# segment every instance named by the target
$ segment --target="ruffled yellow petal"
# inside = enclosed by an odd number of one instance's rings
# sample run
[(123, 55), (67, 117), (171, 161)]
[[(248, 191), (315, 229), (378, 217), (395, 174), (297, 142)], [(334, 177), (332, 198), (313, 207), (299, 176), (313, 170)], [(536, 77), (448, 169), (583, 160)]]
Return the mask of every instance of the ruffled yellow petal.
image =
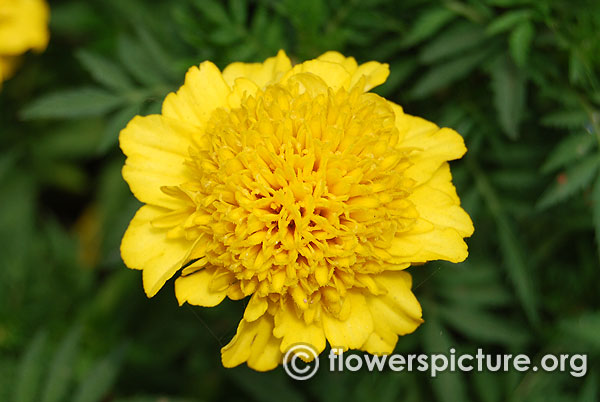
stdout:
[(38, 51), (42, 51), (46, 48), (49, 37), (47, 26), (49, 15), (49, 10), (47, 4), (42, 0), (13, 0), (0, 2), (0, 55), (19, 55), (31, 49)]
[(246, 308), (244, 312), (244, 319), (248, 321), (254, 321), (262, 316), (267, 310), (268, 306), (268, 302), (266, 297), (262, 297), (256, 292), (250, 299)]
[(266, 314), (254, 321), (250, 322), (242, 319), (238, 327), (236, 334), (229, 344), (221, 349), (223, 366), (229, 368), (234, 367), (246, 362), (249, 367), (258, 371), (266, 371), (271, 370), (278, 366), (282, 360), (282, 354), (280, 350), (280, 341), (272, 335), (273, 327), (273, 316)]
[(121, 244), (121, 255), (126, 265), (130, 268), (143, 270), (143, 286), (148, 297), (154, 296), (167, 280), (173, 276), (185, 261), (192, 247), (192, 243), (183, 239), (166, 239), (166, 230), (154, 228), (150, 222), (169, 211), (158, 207), (146, 205), (139, 209), (127, 228)]
[(445, 260), (456, 263), (464, 261), (468, 255), (468, 251), (467, 246), (463, 239), (455, 229), (447, 228), (434, 228), (423, 233), (411, 232), (401, 237), (392, 240), (392, 245), (389, 252), (394, 258), (394, 263), (399, 263), (405, 261), (410, 261), (414, 264), (418, 264), (435, 260)]
[[(364, 86), (362, 89), (366, 92), (384, 83), (390, 74), (389, 65), (372, 61), (360, 65), (357, 70), (353, 73), (349, 87), (353, 87), (359, 83), (364, 82)], [(360, 81), (363, 79), (364, 77), (364, 81)]]
[(292, 68), (291, 62), (284, 51), (280, 50), (276, 56), (266, 59), (264, 63), (246, 63), (236, 62), (229, 65), (223, 70), (223, 77), (226, 83), (233, 88), (235, 81), (239, 78), (245, 78), (255, 83), (258, 87), (263, 88), (272, 83), (278, 82), (281, 77)]
[(360, 348), (368, 338), (374, 329), (373, 318), (369, 309), (364, 295), (360, 291), (352, 290), (346, 294), (346, 302), (350, 303), (349, 310), (350, 314), (342, 320), (335, 317), (327, 312), (322, 315), (323, 325), (327, 339), (332, 347), (339, 347), (345, 350), (349, 348), (354, 349)]
[(282, 83), (286, 83), (293, 76), (305, 73), (311, 74), (321, 79), (326, 85), (328, 87), (336, 91), (341, 88), (348, 88), (352, 77), (350, 73), (341, 64), (315, 59), (294, 66), (281, 80)]
[(212, 307), (221, 303), (226, 296), (228, 288), (215, 290), (211, 283), (218, 268), (210, 266), (186, 276), (179, 277), (175, 282), (175, 294), (180, 305), (187, 303), (207, 307)]
[(232, 85), (232, 89), (228, 97), (227, 102), (230, 108), (235, 108), (240, 107), (242, 100), (249, 96), (254, 96), (260, 89), (257, 84), (248, 78), (241, 77), (236, 79)]
[(207, 61), (202, 63), (197, 67), (193, 67), (189, 69), (186, 75), (184, 84), (176, 93), (172, 93), (167, 96), (163, 104), (162, 111), (163, 116), (169, 117), (194, 126), (202, 126), (207, 120), (215, 109), (222, 107), (227, 107), (227, 102), (230, 89), (219, 70), (213, 63)]
[(149, 204), (171, 209), (181, 208), (182, 204), (179, 199), (166, 194), (160, 189), (166, 186), (177, 186), (190, 180), (188, 170), (184, 163), (189, 156), (188, 152), (194, 132), (190, 127), (181, 124), (174, 120), (165, 118), (159, 115), (134, 118), (120, 134), (120, 146), (127, 158), (125, 165), (122, 172), (124, 178), (128, 183), (133, 194), (141, 201)]
[(358, 69), (358, 65), (354, 57), (346, 57), (340, 53), (335, 51), (329, 51), (316, 58), (319, 60), (342, 65), (348, 73), (353, 74)]
[(417, 223), (410, 231), (400, 234), (392, 240), (392, 245), (388, 252), (395, 258), (394, 262), (399, 263), (403, 262), (422, 263), (428, 261), (441, 259), (453, 262), (463, 262), (468, 255), (467, 246), (463, 238), (471, 235), (474, 229), (471, 219), (461, 207), (452, 182), (448, 164), (444, 162), (429, 181), (415, 189), (409, 197), (420, 214)]
[(421, 307), (411, 290), (412, 282), (410, 274), (402, 271), (381, 273), (374, 278), (379, 286), (387, 291), (385, 295), (377, 296), (371, 295), (366, 298), (368, 307), (374, 319), (374, 330), (370, 335), (366, 342), (362, 345), (361, 349), (373, 354), (388, 354), (392, 353), (397, 342), (398, 335), (405, 335), (414, 331), (423, 321)]
[(413, 193), (409, 196), (409, 200), (415, 205), (421, 219), (425, 220), (433, 224), (437, 227), (453, 228), (463, 237), (468, 237), (472, 235), (474, 230), (473, 224), (469, 216), (460, 205), (460, 200), (452, 183), (452, 179), (449, 164), (444, 162), (429, 181), (414, 189)]
[(435, 124), (421, 118), (404, 114), (400, 107), (393, 107), (396, 117), (396, 125), (402, 137), (397, 147), (401, 150), (410, 151), (410, 161), (413, 165), (406, 170), (406, 175), (420, 184), (428, 180), (444, 162), (457, 159), (463, 156), (467, 150), (462, 137), (454, 130), (447, 128), (440, 128)]
[(303, 318), (298, 316), (295, 311), (292, 303), (287, 303), (279, 309), (275, 315), (275, 326), (272, 334), (281, 339), (280, 351), (284, 353), (293, 345), (297, 343), (310, 344), (317, 353), (321, 353), (324, 349), (326, 345), (326, 340), (324, 331), (320, 322), (314, 322), (307, 324)]
[[(366, 92), (384, 83), (389, 75), (389, 66), (388, 64), (371, 61), (363, 64), (359, 66), (353, 57), (345, 57), (340, 52), (330, 51), (325, 53), (317, 58), (319, 60), (341, 65), (351, 76), (349, 84), (350, 89), (360, 82), (364, 84), (362, 90)], [(364, 78), (364, 82), (360, 80)]]

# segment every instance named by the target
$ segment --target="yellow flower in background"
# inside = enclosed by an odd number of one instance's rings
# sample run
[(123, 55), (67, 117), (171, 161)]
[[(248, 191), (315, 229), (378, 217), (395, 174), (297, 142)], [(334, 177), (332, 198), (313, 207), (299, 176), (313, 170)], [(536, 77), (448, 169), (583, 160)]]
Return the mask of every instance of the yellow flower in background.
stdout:
[(399, 336), (412, 332), (422, 323), (420, 305), (411, 291), (411, 276), (403, 269), (432, 260), (464, 261), (468, 253), (463, 238), (471, 235), (474, 228), (455, 191), (447, 161), (460, 158), (466, 151), (462, 137), (452, 130), (404, 113), (401, 107), (368, 91), (386, 80), (389, 66), (372, 61), (358, 66), (355, 60), (333, 51), (293, 67), (283, 51), (261, 64), (232, 63), (222, 72), (210, 61), (190, 69), (180, 90), (165, 97), (161, 114), (134, 118), (120, 134), (120, 145), (127, 158), (122, 174), (136, 197), (146, 205), (139, 209), (125, 233), (120, 250), (127, 267), (143, 270), (143, 286), (149, 298), (155, 295), (168, 279), (181, 271), (174, 284), (178, 303), (214, 307), (227, 297), (234, 300), (250, 297), (235, 337), (222, 350), (222, 363), (229, 368), (245, 362), (254, 370), (271, 370), (281, 363), (283, 353), (294, 343), (309, 343), (320, 353), (328, 341), (332, 346), (364, 350), (374, 354), (392, 353)]
[(10, 77), (13, 73), (20, 55), (30, 50), (42, 51), (46, 48), (49, 38), (48, 28), (47, 27), (49, 15), (48, 7), (44, 0), (0, 0), (0, 83)]

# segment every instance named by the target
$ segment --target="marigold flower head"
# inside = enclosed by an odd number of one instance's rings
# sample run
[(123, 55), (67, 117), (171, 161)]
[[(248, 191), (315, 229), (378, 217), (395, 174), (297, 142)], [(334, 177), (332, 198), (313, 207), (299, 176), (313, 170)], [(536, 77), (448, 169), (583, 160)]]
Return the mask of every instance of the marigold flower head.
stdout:
[(447, 161), (460, 158), (466, 151), (462, 137), (452, 130), (404, 113), (401, 107), (369, 91), (386, 80), (389, 66), (374, 61), (360, 65), (334, 51), (293, 67), (283, 50), (277, 56), (256, 64), (232, 63), (221, 73), (210, 61), (188, 70), (184, 86), (165, 98), (161, 114), (134, 118), (120, 134), (120, 145), (127, 158), (122, 174), (136, 197), (145, 204), (133, 218), (122, 240), (121, 253), (127, 266), (143, 270), (143, 287), (150, 298), (176, 273), (175, 290), (178, 302), (214, 307), (227, 297), (234, 300), (250, 297), (235, 337), (222, 350), (222, 363), (229, 368), (245, 362), (256, 370), (271, 370), (281, 362), (282, 354), (294, 343), (308, 343), (321, 352), (328, 341), (332, 346), (365, 350), (375, 354), (392, 353), (399, 335), (410, 333), (422, 322), (420, 305), (411, 291), (411, 277), (403, 269), (432, 260), (464, 261), (468, 250), (463, 238), (473, 234), (472, 221), (460, 206)]
[(0, 0), (0, 83), (10, 77), (14, 71), (19, 57), (21, 55), (29, 50), (42, 51), (46, 48), (48, 42), (49, 36), (47, 27), (49, 15), (48, 7), (44, 0)]

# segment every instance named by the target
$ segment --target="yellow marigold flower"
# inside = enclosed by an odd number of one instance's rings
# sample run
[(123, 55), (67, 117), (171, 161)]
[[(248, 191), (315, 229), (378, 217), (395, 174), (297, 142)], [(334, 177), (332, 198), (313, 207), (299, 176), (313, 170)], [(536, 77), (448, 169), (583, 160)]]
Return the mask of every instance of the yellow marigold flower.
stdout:
[(182, 270), (174, 285), (178, 302), (214, 307), (227, 297), (235, 300), (250, 297), (235, 337), (222, 350), (222, 363), (229, 368), (245, 362), (254, 370), (271, 370), (281, 363), (283, 353), (294, 343), (309, 343), (321, 353), (328, 340), (331, 346), (364, 350), (374, 354), (392, 353), (399, 335), (410, 333), (422, 322), (420, 305), (411, 291), (411, 276), (403, 269), (432, 260), (464, 261), (468, 253), (463, 238), (473, 234), (472, 221), (460, 206), (447, 161), (459, 158), (467, 151), (461, 136), (452, 130), (404, 113), (401, 107), (369, 91), (386, 80), (389, 66), (372, 61), (358, 66), (356, 61), (333, 51), (293, 67), (283, 50), (277, 56), (255, 64), (233, 63), (221, 72), (211, 61), (189, 69), (183, 87), (165, 98), (161, 114), (134, 118), (120, 134), (120, 145), (127, 158), (122, 174), (136, 197), (145, 204), (133, 218), (122, 240), (121, 253), (127, 267), (143, 270), (143, 285), (148, 297), (155, 295), (167, 280)]
[(20, 55), (30, 50), (43, 51), (46, 47), (49, 39), (49, 35), (47, 27), (49, 15), (49, 11), (47, 5), (44, 0), (0, 0), (0, 83), (10, 77), (14, 71), (17, 62)]

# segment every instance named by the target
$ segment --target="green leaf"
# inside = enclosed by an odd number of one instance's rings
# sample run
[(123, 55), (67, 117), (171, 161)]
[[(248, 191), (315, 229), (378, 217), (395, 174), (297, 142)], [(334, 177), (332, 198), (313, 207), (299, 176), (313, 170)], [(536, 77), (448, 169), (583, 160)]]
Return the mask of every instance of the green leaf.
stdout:
[(534, 4), (537, 0), (485, 0), (486, 4), (488, 4), (492, 6), (496, 6), (504, 8), (521, 6)]
[(301, 1), (291, 0), (284, 0), (281, 3), (286, 14), (301, 34), (309, 36), (313, 36), (319, 33), (318, 31), (327, 15), (326, 8), (326, 3), (321, 0), (305, 0)]
[(500, 16), (490, 23), (486, 29), (486, 33), (489, 35), (495, 35), (507, 31), (511, 29), (516, 25), (530, 18), (532, 14), (531, 10), (514, 10), (505, 13)]
[(155, 396), (139, 396), (123, 398), (118, 398), (110, 402), (200, 402), (203, 401), (199, 399), (183, 398), (173, 397), (161, 395), (157, 395)]
[(112, 352), (106, 357), (95, 364), (88, 373), (86, 377), (77, 390), (74, 397), (73, 402), (101, 402), (111, 389), (117, 377), (123, 355), (123, 348), (119, 348)]
[(247, 20), (248, 8), (247, 10), (248, 5), (246, 0), (230, 0), (230, 6), (231, 12), (233, 19), (237, 24), (241, 26), (245, 26)]
[(117, 47), (118, 53), (121, 63), (136, 80), (148, 87), (152, 87), (164, 85), (164, 78), (161, 72), (157, 67), (157, 63), (139, 43), (128, 36), (123, 35), (118, 38)]
[(229, 17), (223, 5), (219, 2), (212, 0), (194, 0), (193, 3), (205, 16), (215, 24), (222, 25), (229, 24)]
[(530, 321), (535, 325), (537, 325), (539, 318), (537, 310), (537, 295), (531, 276), (531, 269), (526, 263), (525, 252), (521, 240), (517, 238), (515, 231), (506, 217), (502, 214), (497, 216), (498, 238), (503, 256), (504, 264), (525, 312)]
[[(5, 302), (13, 297), (13, 289), (18, 289), (20, 285), (27, 289), (26, 282), (30, 274), (25, 268), (32, 263), (33, 254), (28, 246), (34, 243), (36, 231), (34, 227), (38, 217), (36, 208), (39, 189), (35, 184), (36, 180), (31, 173), (22, 171), (17, 168), (13, 168), (10, 173), (5, 176), (0, 183), (0, 206), (0, 240), (2, 244), (2, 251), (0, 255), (0, 266), (5, 268), (0, 269), (0, 307), (12, 312), (12, 303)], [(20, 322), (23, 318), (17, 318)]]
[[(108, 319), (117, 311), (122, 310), (121, 304), (126, 300), (128, 291), (135, 280), (127, 271), (117, 271), (108, 278), (106, 282), (99, 290), (88, 312), (89, 316), (93, 319), (100, 320), (103, 318)], [(123, 319), (125, 317), (119, 317), (115, 320)]]
[(500, 187), (504, 189), (519, 190), (530, 189), (539, 184), (539, 172), (528, 169), (502, 169), (490, 174), (490, 178), (495, 187)]
[(226, 46), (231, 45), (243, 39), (243, 33), (235, 29), (230, 26), (223, 26), (215, 29), (211, 32), (209, 37), (211, 41), (218, 45)]
[(589, 121), (589, 117), (586, 111), (581, 109), (576, 109), (572, 110), (565, 110), (552, 113), (543, 116), (541, 120), (542, 125), (554, 127), (559, 128), (577, 128), (582, 129)]
[(526, 92), (525, 80), (520, 73), (508, 59), (507, 57), (501, 57), (492, 65), (491, 75), (492, 79), (491, 83), (494, 94), (494, 102), (498, 115), (498, 120), (503, 130), (508, 137), (514, 140), (519, 137), (519, 128), (524, 108)]
[(254, 9), (251, 25), (251, 30), (253, 35), (257, 36), (264, 32), (267, 28), (269, 23), (269, 14), (267, 8), (261, 3), (257, 3), (255, 11)]
[(522, 245), (516, 235), (511, 222), (506, 215), (501, 202), (496, 192), (483, 172), (473, 159), (468, 159), (467, 162), (471, 172), (474, 176), (476, 185), (487, 205), (496, 223), (498, 234), (498, 239), (503, 258), (504, 265), (515, 289), (516, 293), (529, 320), (535, 325), (539, 322), (539, 318), (537, 310), (537, 294), (532, 281), (530, 269), (525, 261), (525, 253)]
[(600, 332), (600, 312), (596, 311), (590, 311), (577, 317), (564, 320), (560, 323), (560, 327), (565, 336), (565, 341), (570, 343), (575, 342), (578, 344), (582, 343), (596, 350), (600, 350), (600, 337), (597, 336)]
[(439, 289), (440, 295), (448, 299), (448, 301), (454, 304), (459, 304), (463, 306), (478, 306), (482, 307), (493, 306), (505, 306), (510, 304), (512, 300), (511, 294), (504, 288), (497, 283), (485, 284), (474, 287), (462, 286), (444, 286)]
[(387, 81), (380, 86), (376, 87), (373, 91), (378, 94), (384, 97), (393, 93), (393, 91), (398, 89), (405, 80), (417, 69), (418, 65), (414, 59), (408, 59), (397, 62), (390, 63), (390, 75)]
[(50, 118), (59, 119), (80, 118), (94, 116), (100, 116), (114, 109), (123, 103), (124, 99), (119, 96), (98, 88), (90, 87), (59, 91), (44, 95), (35, 100), (23, 109), (21, 113), (22, 118), (30, 120)]
[(48, 335), (44, 332), (39, 332), (28, 345), (21, 359), (19, 370), (14, 388), (14, 395), (13, 402), (34, 402), (39, 391), (39, 385), (42, 373), (45, 368), (45, 361), (44, 357)]
[(596, 244), (597, 248), (598, 257), (600, 258), (600, 175), (597, 176), (596, 182), (594, 186), (592, 201), (593, 201), (593, 220), (595, 231)]
[(511, 55), (517, 66), (522, 68), (527, 64), (527, 60), (530, 50), (532, 41), (535, 33), (533, 23), (526, 21), (519, 24), (512, 32), (509, 39), (509, 44)]
[(472, 24), (465, 24), (446, 30), (443, 35), (438, 36), (428, 44), (424, 46), (419, 54), (419, 59), (422, 63), (431, 64), (448, 57), (472, 48), (482, 43), (485, 38), (480, 27)]
[(590, 133), (584, 132), (585, 133), (572, 134), (564, 139), (556, 145), (542, 166), (541, 171), (544, 173), (549, 173), (572, 162), (585, 156), (594, 146), (596, 142), (594, 137)]
[(401, 44), (405, 47), (409, 47), (419, 43), (429, 38), (454, 18), (457, 17), (455, 13), (446, 8), (440, 7), (434, 7), (419, 16), (406, 36), (402, 40)]
[(291, 402), (302, 402), (307, 399), (296, 389), (295, 389), (284, 375), (283, 371), (274, 371), (266, 373), (259, 373), (246, 368), (240, 368), (227, 371), (238, 385), (257, 400), (265, 402), (281, 402), (281, 396), (285, 394), (285, 400)]
[(73, 160), (87, 158), (94, 154), (95, 147), (102, 132), (102, 119), (93, 118), (89, 119), (68, 121), (60, 125), (55, 129), (49, 129), (46, 133), (37, 137), (36, 146), (31, 153), (35, 155), (37, 160), (50, 159)]
[[(430, 378), (430, 382), (434, 392), (438, 400), (444, 402), (467, 401), (467, 392), (463, 373), (446, 371), (442, 373), (438, 373), (436, 378)], [(423, 347), (426, 353), (431, 354), (441, 353), (448, 354), (451, 348), (455, 347), (456, 343), (450, 336), (436, 315), (431, 314), (422, 326), (422, 330)]]
[(588, 73), (588, 69), (581, 59), (578, 53), (577, 49), (572, 49), (569, 56), (569, 82), (574, 85), (583, 84)]
[(81, 331), (79, 327), (74, 327), (62, 341), (51, 362), (49, 373), (41, 401), (44, 402), (58, 402), (66, 400), (66, 395), (73, 373), (74, 361), (77, 354)]
[(126, 91), (132, 88), (132, 82), (120, 66), (101, 56), (85, 50), (80, 50), (76, 55), (78, 59), (85, 69), (90, 73), (94, 80), (108, 88), (112, 89), (118, 92)]
[(577, 402), (596, 402), (600, 399), (600, 395), (598, 389), (598, 381), (597, 377), (593, 375), (589, 375), (585, 381), (585, 383), (581, 389)]
[[(395, 402), (399, 400), (406, 402), (414, 400), (414, 394), (412, 399), (404, 387), (400, 377), (398, 375), (399, 373), (390, 372), (388, 373), (382, 373), (375, 376), (364, 376), (355, 383), (351, 391), (354, 400), (358, 401), (373, 400), (377, 400), (377, 402)], [(343, 402), (347, 398), (338, 399)], [(330, 394), (328, 393), (328, 402), (330, 402), (329, 398)]]
[(415, 98), (423, 98), (440, 89), (445, 87), (454, 82), (465, 77), (483, 61), (487, 58), (488, 52), (482, 49), (478, 49), (468, 54), (461, 56), (448, 62), (442, 63), (429, 70), (415, 85), (411, 91), (411, 95)]
[(482, 2), (473, 2), (470, 4), (466, 2), (454, 1), (443, 2), (446, 7), (454, 12), (459, 16), (478, 24), (482, 24), (491, 18), (494, 12)]
[(88, 34), (102, 28), (104, 22), (98, 19), (92, 4), (85, 2), (66, 2), (52, 5), (52, 17), (50, 21), (51, 32), (60, 34), (62, 36), (67, 36), (76, 37), (83, 34)]
[(466, 286), (474, 288), (499, 281), (499, 272), (496, 264), (489, 261), (484, 261), (471, 257), (461, 264), (454, 264), (446, 262), (438, 262), (442, 269), (436, 276), (439, 280), (442, 286), (456, 287), (461, 286)]
[(176, 81), (185, 73), (174, 67), (176, 64), (170, 54), (165, 49), (161, 43), (157, 40), (155, 36), (151, 34), (149, 30), (139, 25), (136, 30), (137, 36), (139, 39), (140, 43), (146, 51), (149, 58), (151, 58), (156, 65), (156, 67), (163, 75), (171, 80)]
[(6, 151), (0, 155), (0, 184), (5, 176), (14, 169), (15, 164), (19, 156), (19, 153), (11, 149)]
[(600, 164), (600, 155), (594, 154), (583, 159), (579, 162), (569, 167), (566, 172), (559, 175), (551, 186), (545, 192), (537, 203), (536, 207), (541, 210), (546, 209), (572, 196), (578, 191), (589, 185), (591, 183)]
[(480, 399), (477, 399), (482, 402), (499, 402), (503, 401), (503, 394), (504, 382), (498, 378), (502, 373), (487, 371), (482, 371), (474, 374), (472, 383)]
[(480, 310), (476, 310), (465, 306), (439, 306), (439, 313), (446, 323), (454, 328), (466, 336), (476, 341), (486, 343), (495, 343), (507, 345), (521, 345), (527, 341), (529, 336), (522, 326), (516, 324), (509, 321), (498, 315), (495, 316)]

